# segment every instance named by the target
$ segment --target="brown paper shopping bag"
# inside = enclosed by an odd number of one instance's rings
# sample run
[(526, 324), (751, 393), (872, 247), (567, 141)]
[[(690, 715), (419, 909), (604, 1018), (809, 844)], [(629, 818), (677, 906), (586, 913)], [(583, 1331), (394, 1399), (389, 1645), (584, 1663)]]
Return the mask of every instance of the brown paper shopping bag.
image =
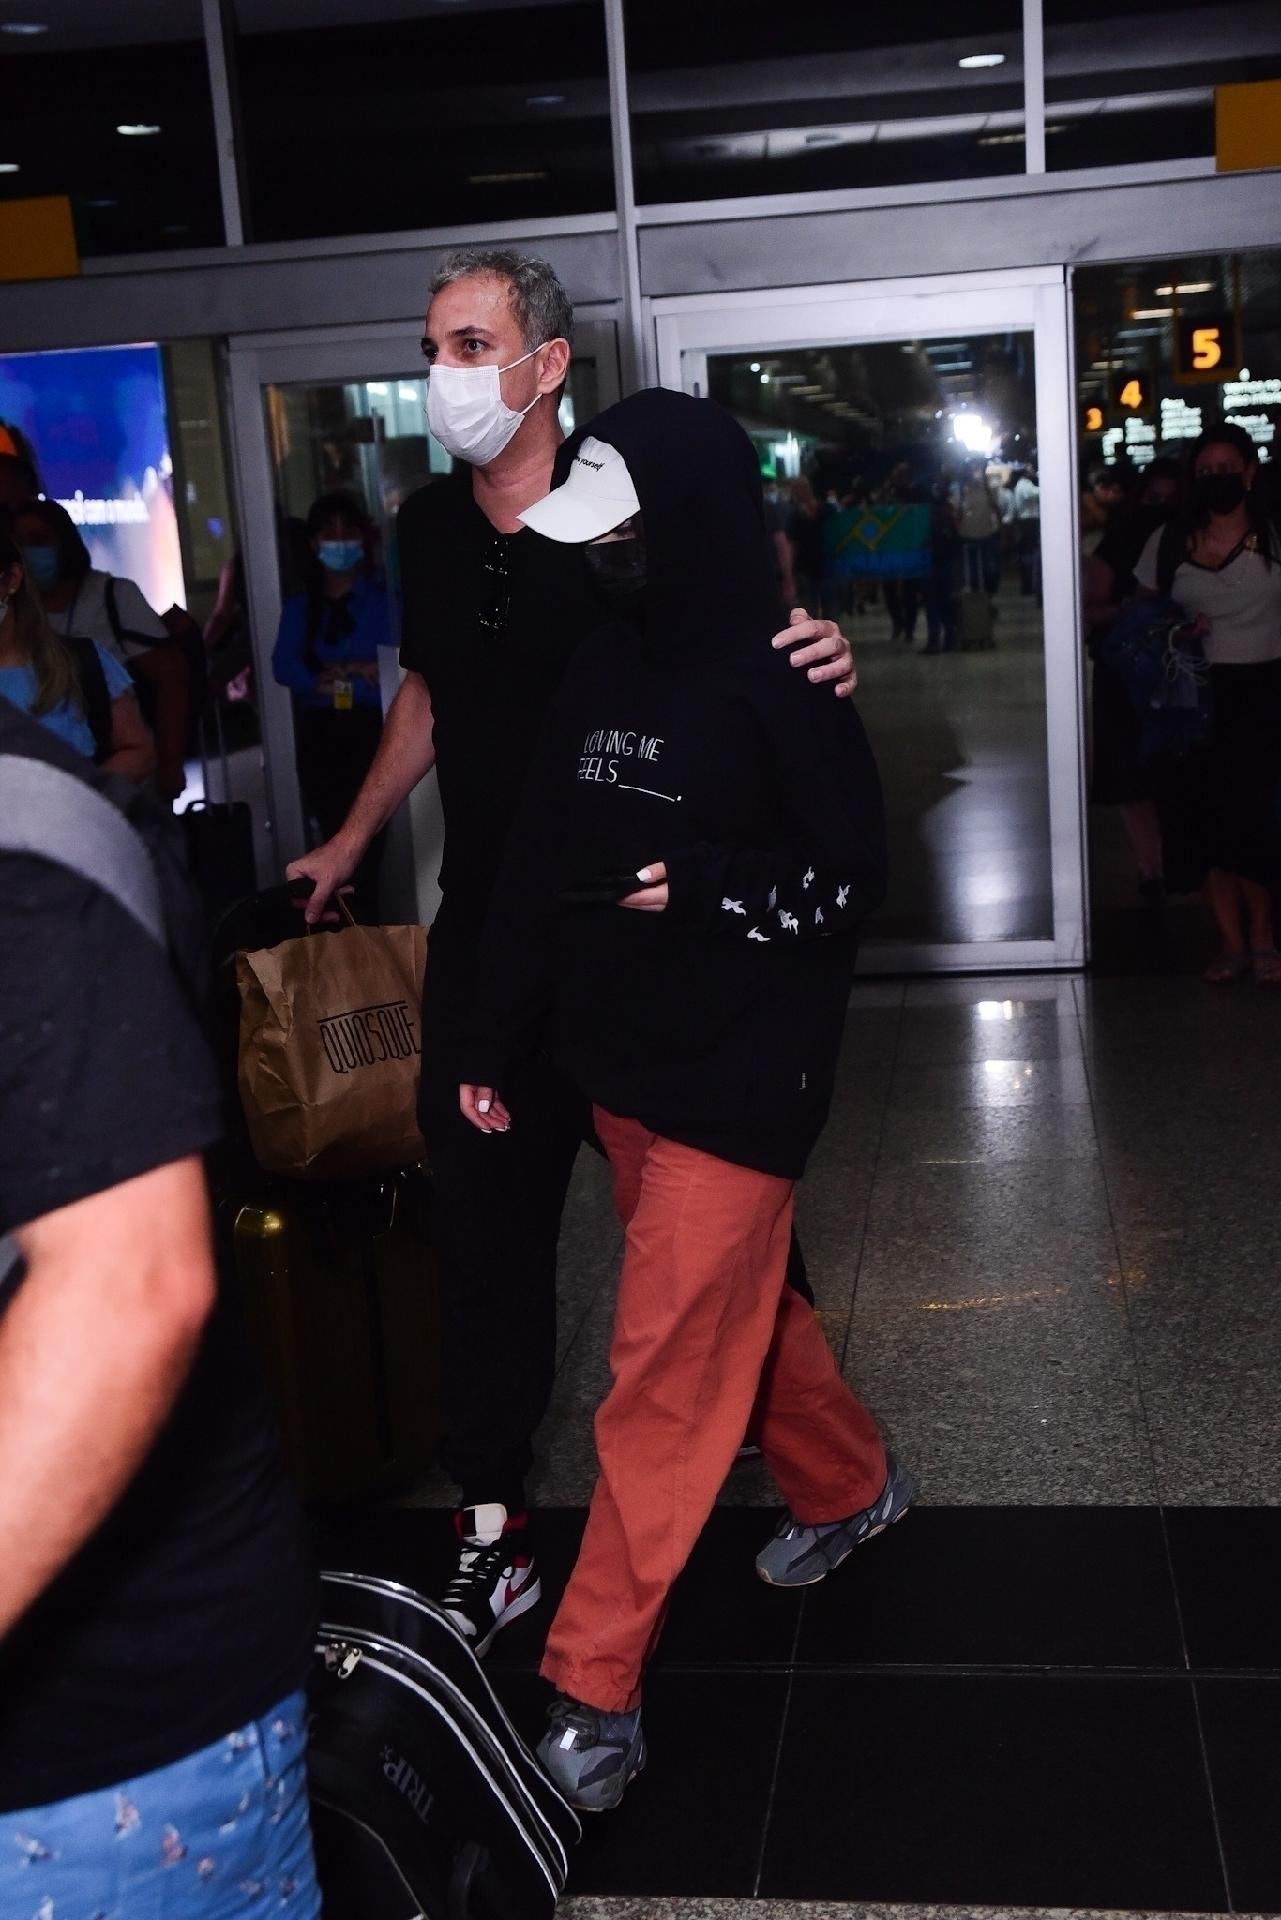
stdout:
[(349, 1176), (401, 1168), (426, 1157), (416, 1115), (421, 1045), (421, 1000), (428, 934), (419, 926), (365, 927), (351, 924), (339, 931), (309, 934), (263, 950), (237, 953), (237, 982), (241, 994), (238, 1085), (256, 1157), (266, 1170), (310, 1177)]

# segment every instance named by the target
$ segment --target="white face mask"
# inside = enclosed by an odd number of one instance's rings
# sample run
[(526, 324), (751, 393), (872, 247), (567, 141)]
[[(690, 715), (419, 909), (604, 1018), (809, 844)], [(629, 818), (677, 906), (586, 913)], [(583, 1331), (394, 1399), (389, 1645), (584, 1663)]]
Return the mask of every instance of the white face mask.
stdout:
[(501, 398), (500, 374), (533, 357), (546, 342), (504, 367), (473, 367), (432, 366), (428, 383), (427, 419), (430, 432), (452, 456), (483, 467), (498, 456), (512, 439), (526, 415), (542, 396), (538, 395), (523, 412), (510, 409)]

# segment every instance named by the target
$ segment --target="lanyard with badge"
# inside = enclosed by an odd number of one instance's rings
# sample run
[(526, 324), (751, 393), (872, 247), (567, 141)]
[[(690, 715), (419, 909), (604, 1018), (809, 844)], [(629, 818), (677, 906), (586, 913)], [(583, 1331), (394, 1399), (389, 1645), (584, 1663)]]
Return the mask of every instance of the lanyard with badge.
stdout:
[[(341, 671), (348, 663), (341, 658), (336, 664), (335, 675), (330, 684), (333, 709), (338, 712), (348, 712), (354, 710), (354, 681), (349, 672)], [(344, 653), (351, 628), (340, 636), (336, 634), (328, 644)], [(331, 630), (336, 627), (338, 615), (336, 602), (330, 612)]]

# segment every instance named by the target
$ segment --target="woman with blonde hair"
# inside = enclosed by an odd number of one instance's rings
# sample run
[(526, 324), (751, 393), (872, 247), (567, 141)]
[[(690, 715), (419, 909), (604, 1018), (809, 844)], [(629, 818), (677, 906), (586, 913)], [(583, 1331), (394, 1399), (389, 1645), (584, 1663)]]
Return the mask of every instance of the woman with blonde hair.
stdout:
[(8, 532), (0, 528), (0, 694), (106, 770), (138, 782), (150, 775), (155, 767), (155, 746), (137, 705), (128, 671), (93, 642), (55, 634), (27, 574), (20, 547)]

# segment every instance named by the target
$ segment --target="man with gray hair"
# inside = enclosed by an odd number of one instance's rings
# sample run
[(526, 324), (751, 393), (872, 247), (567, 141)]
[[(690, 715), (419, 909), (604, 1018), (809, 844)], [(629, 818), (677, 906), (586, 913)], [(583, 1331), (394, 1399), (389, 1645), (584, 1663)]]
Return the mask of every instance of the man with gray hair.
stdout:
[[(462, 1041), (471, 1002), (478, 946), (504, 846), (545, 712), (582, 637), (600, 622), (600, 610), (577, 552), (524, 529), (519, 515), (549, 492), (561, 430), (557, 411), (571, 362), (574, 311), (549, 264), (498, 248), (450, 254), (435, 273), (422, 346), (431, 369), (427, 418), (432, 434), (463, 466), (408, 498), (398, 518), (405, 678), (390, 709), (378, 753), (346, 823), (332, 840), (290, 866), (289, 875), (314, 881), (306, 918), (315, 925), (376, 834), (429, 769), (437, 767), (446, 828), (442, 905), (432, 930), (424, 1003), (420, 1112), (435, 1177), (444, 1345), (444, 1464), (461, 1485), (458, 1566), (441, 1599), (480, 1655), (499, 1629), (538, 1602), (539, 1588), (527, 1524), (524, 1479), (532, 1460), (531, 1438), (547, 1407), (554, 1373), (556, 1251), (565, 1192), (591, 1115), (543, 1059), (528, 1060), (503, 1093), (516, 1124), (509, 1133), (481, 1135), (458, 1112)], [(793, 664), (846, 695), (855, 685), (849, 648), (838, 628), (797, 611), (774, 645), (793, 648)]]

